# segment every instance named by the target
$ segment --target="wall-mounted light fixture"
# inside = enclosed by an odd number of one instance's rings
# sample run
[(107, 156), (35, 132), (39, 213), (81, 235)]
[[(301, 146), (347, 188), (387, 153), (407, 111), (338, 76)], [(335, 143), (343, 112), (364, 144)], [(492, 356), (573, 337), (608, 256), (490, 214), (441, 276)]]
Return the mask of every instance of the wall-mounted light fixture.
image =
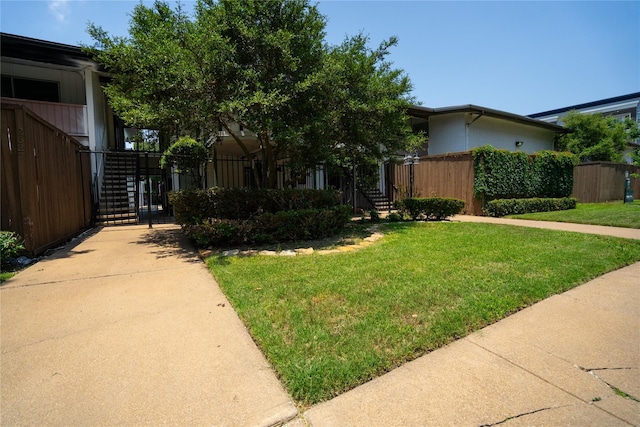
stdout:
[(416, 152), (413, 155), (409, 154), (405, 154), (403, 161), (403, 165), (412, 165), (419, 164), (419, 158)]
[(408, 165), (410, 169), (409, 171), (410, 179), (410, 193), (408, 197), (413, 198), (414, 175), (414, 165), (419, 164), (419, 157), (417, 153), (412, 154), (405, 154), (403, 165)]
[(221, 145), (223, 140), (221, 136), (220, 135), (214, 136), (213, 135), (209, 137), (205, 144), (206, 148), (210, 148), (214, 145)]
[(516, 147), (520, 147), (522, 146), (524, 142), (519, 140), (517, 141), (515, 141), (515, 143)]

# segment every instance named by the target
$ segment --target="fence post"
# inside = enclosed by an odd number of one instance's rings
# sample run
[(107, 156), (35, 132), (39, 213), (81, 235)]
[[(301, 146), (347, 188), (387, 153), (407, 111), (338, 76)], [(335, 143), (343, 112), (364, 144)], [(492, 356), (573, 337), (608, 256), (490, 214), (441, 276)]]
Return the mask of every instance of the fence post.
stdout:
[(149, 168), (149, 153), (145, 151), (145, 161), (146, 175), (147, 179), (146, 182), (147, 202), (148, 224), (148, 228), (151, 229), (152, 227), (151, 204), (151, 184)]
[(356, 191), (356, 167), (355, 162), (354, 160), (353, 167), (353, 181), (352, 194), (353, 208), (353, 212), (355, 215), (357, 210), (356, 201), (357, 194)]
[(625, 171), (625, 182), (624, 189), (623, 204), (626, 203), (633, 203), (634, 199), (634, 196), (632, 188), (631, 190), (629, 171)]

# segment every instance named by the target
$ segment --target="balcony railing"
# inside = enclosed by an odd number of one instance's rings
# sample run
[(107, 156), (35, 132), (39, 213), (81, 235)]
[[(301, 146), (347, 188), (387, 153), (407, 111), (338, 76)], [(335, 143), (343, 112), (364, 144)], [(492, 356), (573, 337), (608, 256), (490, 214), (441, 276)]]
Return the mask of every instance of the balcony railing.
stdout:
[(2, 98), (2, 102), (24, 105), (36, 114), (61, 130), (70, 135), (75, 137), (88, 136), (87, 109), (86, 105), (81, 105), (60, 103), (7, 98)]

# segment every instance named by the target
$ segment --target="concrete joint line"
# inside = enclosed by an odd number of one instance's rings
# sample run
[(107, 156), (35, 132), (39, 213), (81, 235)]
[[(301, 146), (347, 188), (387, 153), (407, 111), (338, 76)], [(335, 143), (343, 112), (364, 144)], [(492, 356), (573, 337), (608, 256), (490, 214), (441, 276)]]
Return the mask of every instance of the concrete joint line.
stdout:
[(54, 341), (64, 339), (68, 337), (76, 335), (85, 333), (89, 331), (98, 330), (103, 330), (114, 325), (127, 321), (128, 322), (152, 316), (155, 316), (161, 313), (161, 311), (156, 312), (141, 314), (136, 316), (123, 318), (117, 320), (102, 327), (95, 327), (87, 328), (75, 331), (64, 335), (54, 336), (47, 337), (37, 341), (33, 342), (14, 348), (6, 350), (1, 353), (3, 355), (13, 353), (21, 350), (25, 348), (31, 347), (48, 341)]
[(593, 376), (594, 378), (608, 386), (615, 394), (626, 399), (632, 400), (636, 402), (640, 402), (640, 399), (618, 388), (612, 384), (606, 381), (598, 376), (595, 371), (618, 370), (631, 370), (636, 368), (625, 367), (619, 368), (599, 368), (589, 369), (578, 366), (577, 367)]
[[(546, 383), (555, 388), (583, 402), (588, 403), (590, 402), (586, 402), (578, 396), (567, 390), (566, 390), (558, 385), (551, 382), (535, 373), (524, 367), (505, 357), (500, 354), (493, 351), (483, 346), (469, 340), (468, 341), (480, 348), (502, 359), (508, 363), (524, 371)], [(546, 353), (552, 356), (558, 357), (552, 354)], [(545, 408), (548, 409), (553, 409), (551, 408)], [(565, 360), (560, 358), (559, 358), (561, 360)], [(507, 420), (503, 420), (503, 422)]]
[(7, 291), (12, 289), (16, 289), (28, 287), (48, 285), (62, 283), (74, 282), (78, 281), (100, 279), (114, 277), (130, 276), (140, 274), (160, 272), (165, 271), (175, 270), (178, 268), (168, 268), (164, 269), (160, 269), (137, 271), (130, 272), (124, 273), (119, 273), (107, 275), (94, 276), (86, 277), (81, 277), (69, 279), (56, 280), (52, 281), (35, 283), (21, 285), (8, 287), (0, 287), (0, 291)]

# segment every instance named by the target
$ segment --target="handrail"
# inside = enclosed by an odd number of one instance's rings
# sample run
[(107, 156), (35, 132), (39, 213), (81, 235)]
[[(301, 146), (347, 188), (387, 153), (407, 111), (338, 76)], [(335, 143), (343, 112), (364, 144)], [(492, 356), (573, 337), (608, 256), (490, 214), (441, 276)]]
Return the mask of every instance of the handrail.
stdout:
[(370, 205), (374, 208), (375, 208), (375, 204), (371, 199), (368, 194), (366, 189), (364, 189), (361, 185), (358, 184), (357, 183), (356, 188), (359, 192)]

